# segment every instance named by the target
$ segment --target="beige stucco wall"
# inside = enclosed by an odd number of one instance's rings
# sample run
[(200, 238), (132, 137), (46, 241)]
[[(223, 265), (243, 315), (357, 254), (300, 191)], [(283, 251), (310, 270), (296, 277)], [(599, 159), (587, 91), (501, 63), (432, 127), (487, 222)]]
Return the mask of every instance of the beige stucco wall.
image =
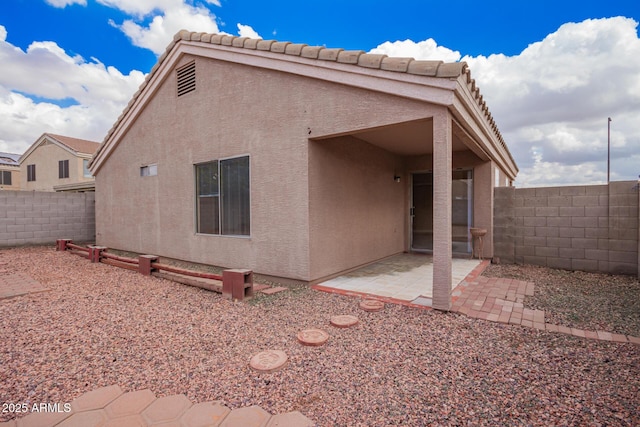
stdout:
[(350, 136), (329, 140), (313, 142), (309, 145), (310, 237), (311, 277), (317, 279), (403, 251), (405, 240), (405, 208), (406, 202), (404, 188), (406, 181), (394, 182), (394, 176), (403, 173), (402, 158)]
[[(79, 157), (55, 144), (49, 142), (45, 142), (33, 150), (26, 158), (21, 160), (20, 172), (21, 189), (27, 191), (54, 191), (54, 186), (67, 184), (93, 181), (93, 178), (85, 178), (83, 174), (83, 158)], [(62, 160), (69, 160), (69, 178), (59, 179), (59, 167), (58, 162)], [(36, 164), (36, 180), (31, 182), (27, 181), (27, 165)]]
[[(337, 271), (401, 251), (403, 247), (403, 190), (393, 183), (393, 170), (399, 159), (385, 151), (349, 138), (313, 141), (309, 139), (429, 117), (430, 109), (418, 102), (272, 71), (197, 58), (197, 91), (177, 98), (174, 74), (170, 73), (107, 160), (98, 171), (96, 182), (96, 202), (97, 242), (101, 245), (228, 267), (250, 268), (259, 273), (310, 281)], [(227, 157), (249, 154), (251, 167), (251, 237), (200, 236), (195, 233), (195, 194), (194, 164)], [(158, 176), (140, 177), (139, 166), (158, 164)], [(368, 219), (375, 221), (369, 225), (350, 226)], [(327, 234), (319, 224), (332, 225)], [(178, 66), (193, 59), (185, 56)]]
[(19, 190), (21, 184), (20, 169), (17, 167), (13, 167), (4, 165), (0, 165), (0, 171), (11, 171), (11, 185), (6, 185), (0, 184), (0, 190)]

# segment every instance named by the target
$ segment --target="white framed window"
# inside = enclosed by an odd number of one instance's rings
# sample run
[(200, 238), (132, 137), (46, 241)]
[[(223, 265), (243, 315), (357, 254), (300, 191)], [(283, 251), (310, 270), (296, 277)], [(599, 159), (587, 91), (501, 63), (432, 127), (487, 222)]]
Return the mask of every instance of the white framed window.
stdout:
[(140, 176), (143, 177), (152, 176), (156, 176), (157, 174), (157, 164), (148, 164), (150, 165), (141, 166), (140, 169)]
[(250, 167), (249, 156), (242, 156), (208, 162), (195, 165), (197, 233), (219, 235), (250, 236)]

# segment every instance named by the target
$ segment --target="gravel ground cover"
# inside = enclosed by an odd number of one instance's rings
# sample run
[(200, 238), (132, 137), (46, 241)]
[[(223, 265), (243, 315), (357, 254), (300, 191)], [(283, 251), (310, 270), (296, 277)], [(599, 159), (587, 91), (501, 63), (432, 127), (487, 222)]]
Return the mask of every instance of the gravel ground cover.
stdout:
[[(126, 391), (149, 388), (159, 397), (183, 392), (194, 402), (220, 400), (231, 408), (256, 404), (273, 413), (298, 410), (321, 426), (511, 425), (516, 426), (581, 425), (640, 426), (640, 346), (590, 340), (523, 327), (482, 321), (455, 314), (387, 305), (383, 311), (370, 313), (360, 310), (356, 298), (318, 292), (301, 286), (273, 296), (260, 296), (247, 303), (233, 303), (209, 292), (101, 264), (92, 264), (80, 257), (40, 247), (0, 250), (0, 263), (7, 273), (22, 271), (52, 289), (48, 292), (0, 301), (0, 403), (69, 402), (84, 392), (116, 383)], [(286, 368), (262, 375), (248, 367), (252, 355), (267, 349), (284, 350), (290, 358)], [(329, 341), (321, 347), (302, 346), (295, 340), (298, 331), (318, 327), (330, 333)], [(330, 317), (339, 314), (357, 315), (361, 322), (353, 328), (340, 329), (329, 326)], [(0, 422), (16, 416), (2, 413)]]
[(637, 277), (561, 270), (529, 265), (490, 265), (484, 272), (484, 276), (511, 278), (535, 282), (535, 295), (524, 300), (527, 308), (545, 310), (547, 315), (546, 322), (593, 331), (599, 330), (640, 337), (640, 284)]

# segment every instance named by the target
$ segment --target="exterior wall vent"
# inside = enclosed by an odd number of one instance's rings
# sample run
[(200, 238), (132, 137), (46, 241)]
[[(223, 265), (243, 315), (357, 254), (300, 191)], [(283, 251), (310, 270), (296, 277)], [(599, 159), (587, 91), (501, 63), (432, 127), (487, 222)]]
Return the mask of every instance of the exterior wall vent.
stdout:
[(177, 96), (179, 97), (186, 94), (196, 90), (196, 70), (195, 61), (193, 61), (177, 69)]

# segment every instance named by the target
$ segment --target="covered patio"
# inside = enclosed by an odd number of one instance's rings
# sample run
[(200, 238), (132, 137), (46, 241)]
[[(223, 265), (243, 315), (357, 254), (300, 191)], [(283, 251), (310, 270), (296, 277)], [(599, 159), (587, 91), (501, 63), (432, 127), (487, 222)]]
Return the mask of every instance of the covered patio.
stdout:
[[(349, 272), (316, 285), (316, 289), (332, 292), (356, 294), (386, 298), (403, 303), (408, 303), (431, 307), (433, 306), (433, 258), (430, 254), (416, 253), (401, 253)], [(475, 277), (484, 269), (486, 263), (478, 259), (460, 258), (452, 258), (451, 279), (449, 291), (455, 293), (455, 288), (471, 274)]]
[[(469, 229), (476, 226), (487, 230), (488, 235), (484, 242), (484, 255), (490, 259), (492, 252), (493, 187), (507, 184), (514, 174), (495, 160), (501, 157), (490, 152), (502, 147), (494, 135), (485, 133), (468, 117), (446, 106), (425, 104), (420, 111), (424, 118), (394, 122), (392, 116), (382, 117), (380, 126), (331, 134), (321, 134), (310, 139), (311, 189), (326, 188), (331, 190), (311, 194), (311, 213), (319, 218), (330, 218), (329, 225), (336, 229), (347, 253), (340, 253), (341, 249), (327, 250), (337, 243), (328, 233), (312, 236), (312, 257), (327, 265), (336, 266), (346, 259), (355, 259), (354, 254), (366, 254), (375, 260), (373, 248), (378, 249), (380, 261), (369, 264), (363, 255), (359, 264), (368, 266), (354, 271), (345, 265), (343, 276), (330, 275), (314, 283), (324, 287), (381, 296), (426, 305), (446, 311), (450, 309), (452, 289), (479, 265), (479, 261), (470, 261), (471, 247)], [(373, 228), (359, 232), (362, 223), (375, 224)]]

